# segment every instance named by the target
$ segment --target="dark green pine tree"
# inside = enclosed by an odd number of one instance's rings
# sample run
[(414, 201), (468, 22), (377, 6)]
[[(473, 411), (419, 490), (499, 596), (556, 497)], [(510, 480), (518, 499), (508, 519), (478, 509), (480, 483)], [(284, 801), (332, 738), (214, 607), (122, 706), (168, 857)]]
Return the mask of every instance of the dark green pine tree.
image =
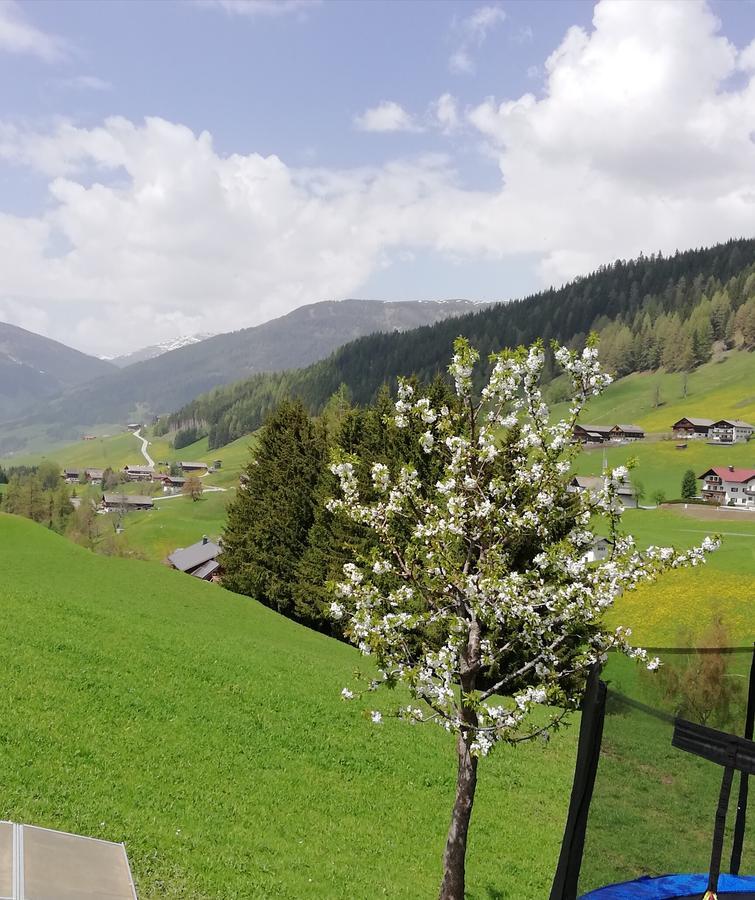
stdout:
[(245, 471), (245, 478), (228, 510), (228, 518), (223, 534), (223, 550), (220, 561), (223, 568), (223, 584), (231, 590), (253, 597), (287, 615), (293, 614), (294, 601), (292, 593), (296, 567), (306, 546), (307, 536), (314, 518), (315, 493), (326, 458), (326, 441), (322, 427), (311, 419), (299, 401), (283, 401), (266, 421), (257, 450)]
[[(354, 523), (345, 516), (332, 514), (325, 505), (328, 499), (338, 495), (337, 480), (325, 465), (318, 488), (315, 517), (308, 539), (308, 545), (297, 568), (297, 582), (294, 589), (296, 617), (317, 628), (340, 635), (338, 623), (333, 622), (327, 610), (333, 597), (328, 584), (341, 578), (344, 563), (359, 557), (367, 557), (376, 544), (375, 533)], [(354, 455), (360, 461), (356, 472), (362, 496), (369, 501), (375, 499), (370, 472), (374, 463), (384, 463), (394, 474), (404, 464), (412, 465), (431, 483), (441, 477), (442, 471), (438, 466), (437, 455), (429, 456), (422, 451), (419, 438), (425, 427), (415, 422), (405, 429), (397, 429), (393, 423), (394, 401), (387, 386), (383, 384), (373, 405), (366, 408), (350, 410), (343, 419), (335, 442), (342, 451)], [(426, 392), (435, 407), (453, 403), (455, 398), (446, 382), (438, 377)], [(429, 470), (434, 465), (438, 471)]]
[[(337, 479), (325, 464), (317, 487), (314, 520), (308, 536), (307, 546), (296, 568), (296, 582), (293, 589), (295, 617), (311, 626), (329, 633), (340, 635), (339, 625), (330, 618), (327, 609), (332, 599), (327, 583), (341, 578), (343, 565), (355, 557), (364, 555), (375, 543), (374, 533), (341, 515), (335, 515), (326, 508), (327, 501), (338, 494)], [(335, 443), (345, 452), (359, 455), (360, 460), (369, 458), (376, 462), (382, 455), (378, 446), (384, 426), (375, 423), (377, 418), (374, 410), (351, 409), (343, 418)], [(365, 465), (358, 473), (361, 491), (367, 496), (371, 496), (369, 473)]]
[(691, 469), (687, 469), (683, 476), (681, 486), (681, 497), (686, 500), (695, 498), (697, 494), (697, 482), (695, 472)]

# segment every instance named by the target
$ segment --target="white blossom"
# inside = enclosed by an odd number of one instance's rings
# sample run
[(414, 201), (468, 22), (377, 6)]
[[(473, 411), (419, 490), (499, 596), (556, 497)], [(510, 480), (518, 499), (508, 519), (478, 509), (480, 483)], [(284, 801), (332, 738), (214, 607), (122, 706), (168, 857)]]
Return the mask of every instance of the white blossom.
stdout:
[[(713, 537), (684, 552), (654, 545), (643, 551), (620, 529), (622, 510), (617, 491), (629, 476), (627, 466), (607, 471), (599, 492), (571, 494), (566, 490), (577, 448), (572, 441), (572, 427), (588, 399), (600, 393), (611, 380), (600, 368), (597, 351), (591, 343), (580, 352), (557, 346), (553, 355), (571, 383), (572, 398), (568, 417), (554, 422), (539, 385), (546, 357), (542, 346), (497, 355), (480, 401), (473, 396), (473, 374), (478, 355), (460, 339), (449, 370), (456, 388), (456, 400), (436, 409), (409, 384), (400, 381), (393, 422), (400, 428), (420, 424), (420, 445), (439, 475), (426, 484), (411, 465), (393, 474), (383, 463), (371, 466), (375, 502), (361, 499), (353, 460), (343, 457), (331, 465), (341, 492), (327, 507), (372, 530), (379, 540), (379, 553), (345, 565), (330, 611), (363, 654), (372, 656), (379, 671), (366, 690), (403, 683), (413, 701), (397, 708), (398, 717), (413, 724), (432, 722), (463, 737), (471, 753), (484, 757), (500, 742), (546, 738), (578, 704), (580, 676), (616, 649), (655, 671), (661, 663), (630, 643), (630, 629), (607, 629), (603, 617), (621, 595), (675, 568), (700, 565), (719, 542)], [(609, 558), (588, 565), (585, 552), (596, 540), (590, 524), (597, 513), (605, 517), (613, 545)], [(460, 673), (472, 660), (476, 675), (465, 691)], [(480, 675), (493, 666), (498, 682), (485, 688)], [(511, 547), (532, 545), (531, 558), (522, 560)], [(502, 429), (515, 429), (507, 444), (502, 441)], [(371, 710), (371, 721), (381, 723), (383, 714)], [(343, 690), (345, 700), (356, 696), (350, 689)]]

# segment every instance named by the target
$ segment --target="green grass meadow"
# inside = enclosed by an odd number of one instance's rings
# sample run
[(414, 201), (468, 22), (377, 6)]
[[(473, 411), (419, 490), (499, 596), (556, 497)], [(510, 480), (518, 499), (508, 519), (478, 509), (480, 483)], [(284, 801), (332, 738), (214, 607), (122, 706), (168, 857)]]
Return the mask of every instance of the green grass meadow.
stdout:
[[(297, 625), (251, 601), (151, 563), (97, 556), (26, 520), (0, 514), (0, 602), (2, 609), (0, 692), (0, 816), (126, 843), (141, 897), (228, 900), (255, 898), (427, 898), (437, 895), (441, 854), (456, 781), (453, 740), (441, 730), (389, 722), (377, 728), (338, 695), (362, 660), (353, 649)], [(565, 818), (577, 730), (571, 727), (546, 746), (502, 748), (482, 764), (469, 853), (469, 898), (540, 898), (547, 894)]]
[[(653, 493), (659, 490), (663, 491), (667, 500), (678, 499), (681, 493), (681, 482), (686, 469), (692, 469), (697, 477), (711, 467), (732, 465), (736, 467), (755, 468), (755, 441), (726, 445), (714, 445), (700, 440), (688, 441), (686, 450), (677, 450), (675, 441), (649, 441), (645, 440), (617, 446), (606, 445), (581, 451), (576, 463), (576, 472), (585, 475), (598, 475), (603, 471), (604, 460), (609, 467), (625, 465), (634, 459), (636, 465), (630, 476), (632, 480), (641, 482), (646, 492), (642, 504), (653, 504)], [(702, 483), (698, 482), (698, 493)]]
[(126, 543), (150, 559), (161, 560), (178, 547), (185, 547), (200, 540), (204, 534), (214, 540), (219, 539), (225, 520), (227, 503), (235, 496), (235, 489), (231, 488), (223, 492), (207, 492), (197, 502), (186, 496), (167, 498), (156, 494), (154, 510), (130, 512), (122, 520)]
[[(621, 422), (639, 424), (649, 433), (670, 433), (672, 424), (684, 416), (702, 417), (715, 419), (729, 417), (755, 422), (755, 354), (742, 351), (733, 351), (724, 355), (721, 362), (710, 362), (689, 373), (668, 373), (663, 371), (635, 373), (618, 380), (601, 395), (588, 403), (581, 421), (595, 424)], [(555, 406), (557, 412), (565, 415), (566, 405)], [(660, 393), (660, 405), (656, 405), (658, 389)], [(686, 378), (686, 397), (684, 384)]]

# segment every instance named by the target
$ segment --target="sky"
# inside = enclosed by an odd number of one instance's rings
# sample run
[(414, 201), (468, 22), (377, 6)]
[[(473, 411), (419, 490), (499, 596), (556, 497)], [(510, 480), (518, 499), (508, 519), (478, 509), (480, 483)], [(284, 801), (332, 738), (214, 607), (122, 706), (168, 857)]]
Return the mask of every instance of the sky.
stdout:
[(344, 298), (505, 300), (572, 279), (614, 259), (709, 244), (755, 231), (755, 3), (694, 0), (492, 2), (344, 0), (108, 0), (0, 1), (0, 318), (91, 353), (110, 356), (181, 335), (234, 330), (265, 321), (307, 303)]

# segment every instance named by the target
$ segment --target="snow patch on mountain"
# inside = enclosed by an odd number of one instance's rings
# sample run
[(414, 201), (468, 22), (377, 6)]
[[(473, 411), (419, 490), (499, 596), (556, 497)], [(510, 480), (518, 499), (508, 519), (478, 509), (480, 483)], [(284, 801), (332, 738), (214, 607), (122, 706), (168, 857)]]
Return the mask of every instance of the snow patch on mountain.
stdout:
[(155, 358), (171, 351), (200, 342), (214, 335), (208, 333), (201, 333), (181, 336), (139, 349), (128, 354), (114, 357), (99, 357), (111, 362), (121, 368), (140, 362)]

